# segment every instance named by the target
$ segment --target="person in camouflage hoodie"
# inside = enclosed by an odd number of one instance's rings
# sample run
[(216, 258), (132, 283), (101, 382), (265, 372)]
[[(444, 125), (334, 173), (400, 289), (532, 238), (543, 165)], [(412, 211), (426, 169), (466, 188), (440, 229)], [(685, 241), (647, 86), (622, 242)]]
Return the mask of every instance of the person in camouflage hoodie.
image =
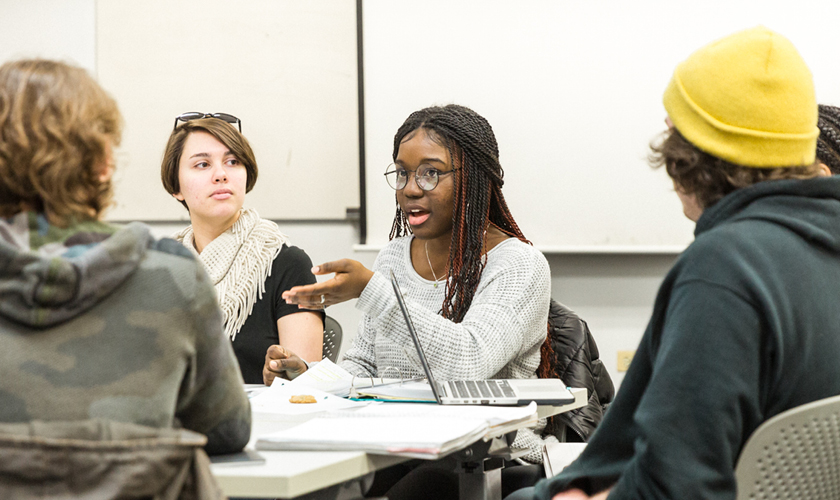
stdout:
[(121, 228), (98, 221), (111, 196), (112, 147), (119, 143), (122, 122), (116, 104), (84, 70), (58, 62), (25, 59), (0, 66), (0, 346), (0, 422), (108, 420), (161, 428), (180, 427), (206, 434), (208, 454), (239, 452), (250, 438), (250, 407), (230, 343), (222, 331), (222, 322), (214, 291), (202, 267), (183, 246), (172, 240), (154, 240), (147, 225), (133, 223)]

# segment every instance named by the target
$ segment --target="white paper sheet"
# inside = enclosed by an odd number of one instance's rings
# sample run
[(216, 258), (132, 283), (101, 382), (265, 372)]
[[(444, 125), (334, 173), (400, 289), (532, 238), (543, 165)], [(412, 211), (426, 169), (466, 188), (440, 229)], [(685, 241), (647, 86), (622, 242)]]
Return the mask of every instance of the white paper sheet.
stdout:
[(306, 386), (339, 396), (347, 396), (353, 380), (353, 376), (348, 372), (337, 365), (328, 359), (323, 359), (292, 381), (280, 381), (297, 386)]
[(586, 443), (571, 443), (561, 442), (559, 443), (546, 443), (543, 448), (543, 461), (546, 477), (552, 477), (560, 473), (563, 469), (574, 461), (582, 452), (586, 446)]
[[(305, 415), (326, 411), (362, 407), (368, 403), (352, 401), (339, 397), (317, 389), (294, 383), (281, 379), (276, 379), (271, 387), (250, 399), (253, 412), (293, 416)], [(292, 395), (312, 395), (318, 402), (307, 404), (296, 404), (289, 401)]]

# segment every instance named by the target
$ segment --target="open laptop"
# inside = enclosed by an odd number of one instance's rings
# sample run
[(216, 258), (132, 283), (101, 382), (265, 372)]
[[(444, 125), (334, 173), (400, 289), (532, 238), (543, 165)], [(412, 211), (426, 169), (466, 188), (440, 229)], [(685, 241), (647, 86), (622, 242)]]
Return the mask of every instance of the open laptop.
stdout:
[(433, 375), (410, 316), (395, 276), (391, 270), (391, 281), (397, 301), (401, 310), (421, 364), (438, 404), (449, 405), (498, 405), (525, 406), (534, 401), (539, 405), (561, 405), (573, 402), (574, 396), (561, 379), (495, 379), (471, 381), (438, 381)]

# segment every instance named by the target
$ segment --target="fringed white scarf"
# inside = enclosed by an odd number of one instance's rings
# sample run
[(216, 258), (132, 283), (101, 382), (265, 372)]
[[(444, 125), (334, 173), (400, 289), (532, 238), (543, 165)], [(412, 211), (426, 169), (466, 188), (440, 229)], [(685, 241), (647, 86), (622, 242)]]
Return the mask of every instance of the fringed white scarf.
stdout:
[[(218, 299), (223, 315), (225, 333), (233, 340), (251, 313), (255, 302), (262, 297), (265, 290), (265, 282), (271, 271), (273, 261), (279, 253), (283, 244), (289, 245), (289, 238), (282, 233), (274, 222), (261, 219), (254, 209), (243, 209), (238, 220), (227, 230), (205, 247), (199, 255), (217, 292)], [(187, 247), (195, 251), (194, 236), (191, 225), (173, 236)]]

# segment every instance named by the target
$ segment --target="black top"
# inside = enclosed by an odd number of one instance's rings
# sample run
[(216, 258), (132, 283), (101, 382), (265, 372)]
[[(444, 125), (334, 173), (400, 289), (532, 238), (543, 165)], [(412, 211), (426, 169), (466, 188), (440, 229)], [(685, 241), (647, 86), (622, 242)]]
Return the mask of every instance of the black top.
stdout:
[[(297, 305), (285, 303), (281, 296), (283, 292), (295, 286), (316, 283), (316, 278), (311, 272), (312, 263), (306, 253), (298, 247), (284, 245), (273, 262), (271, 272), (265, 283), (265, 291), (261, 299), (257, 300), (250, 315), (233, 341), (233, 347), (245, 383), (263, 383), (262, 373), (267, 349), (271, 346), (279, 343), (277, 320), (285, 315), (302, 312)], [(324, 311), (306, 311), (319, 313), (323, 321)]]

